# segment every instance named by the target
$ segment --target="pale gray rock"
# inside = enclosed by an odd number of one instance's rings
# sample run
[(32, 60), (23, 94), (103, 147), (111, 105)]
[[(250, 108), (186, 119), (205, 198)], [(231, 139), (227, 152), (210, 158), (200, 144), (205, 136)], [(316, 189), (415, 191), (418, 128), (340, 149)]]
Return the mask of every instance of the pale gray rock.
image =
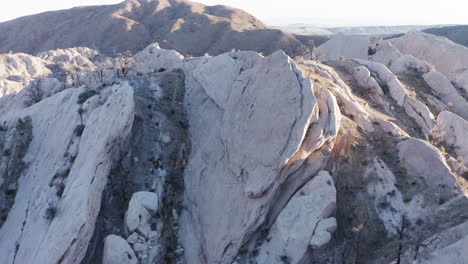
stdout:
[(414, 260), (412, 263), (417, 264), (427, 264), (450, 263), (467, 263), (468, 257), (466, 253), (468, 249), (468, 221), (454, 227), (452, 227), (422, 241), (423, 246), (419, 247), (417, 252), (406, 252), (404, 260), (408, 259), (409, 261)]
[(422, 198), (420, 205), (421, 207), (429, 205), (433, 206), (437, 206), (439, 201), (447, 201), (456, 197), (458, 192), (448, 192), (440, 186), (448, 186), (456, 190), (460, 190), (461, 188), (456, 179), (447, 165), (444, 158), (437, 149), (427, 142), (419, 139), (412, 138), (402, 141), (396, 145), (399, 152), (399, 157), (408, 174), (413, 176), (422, 177), (424, 180), (423, 184), (427, 187), (421, 189), (421, 192), (417, 194)]
[(319, 222), (309, 243), (309, 244), (313, 249), (317, 249), (322, 247), (328, 243), (331, 239), (332, 233), (336, 232), (337, 226), (337, 222), (335, 218), (331, 217), (332, 218), (323, 219)]
[(136, 243), (133, 245), (133, 249), (134, 251), (140, 253), (138, 252), (146, 251), (148, 249), (148, 245), (141, 243)]
[(314, 54), (317, 60), (321, 61), (332, 60), (336, 60), (341, 57), (348, 58), (361, 59), (368, 60), (369, 56), (369, 49), (371, 45), (371, 40), (369, 36), (337, 34), (329, 40), (315, 49), (314, 50)]
[[(232, 262), (243, 242), (260, 226), (272, 204), (272, 198), (279, 186), (304, 160), (301, 155), (315, 152), (321, 145), (312, 145), (311, 149), (306, 147), (298, 153), (314, 114), (318, 109), (311, 82), (304, 76), (283, 52), (277, 52), (266, 58), (249, 52), (234, 52), (207, 60), (193, 60), (186, 65), (188, 91), (185, 97), (192, 141), (192, 151), (185, 172), (185, 183), (186, 189), (184, 203), (185, 209), (180, 217), (179, 239), (185, 250), (185, 259), (193, 262), (214, 263)], [(213, 65), (224, 65), (219, 74), (226, 77), (220, 83), (218, 77), (206, 78)], [(192, 73), (187, 69), (194, 69)]]
[(132, 199), (129, 203), (128, 209), (125, 214), (125, 225), (126, 229), (129, 233), (137, 231), (146, 237), (151, 230), (150, 222), (151, 218), (151, 214), (148, 211), (138, 200)]
[(383, 82), (387, 85), (390, 94), (393, 99), (395, 99), (398, 104), (402, 106), (404, 104), (407, 93), (404, 87), (395, 75), (384, 65), (380, 63), (366, 61), (364, 60), (355, 60), (360, 64), (368, 68), (371, 72), (375, 74), (379, 81)]
[(137, 264), (138, 260), (134, 252), (128, 243), (122, 238), (118, 236), (114, 235), (108, 235), (104, 240), (104, 244), (102, 264)]
[(321, 171), (309, 182), (294, 195), (279, 215), (270, 229), (268, 238), (259, 249), (259, 254), (256, 260), (258, 264), (277, 263), (282, 263), (281, 256), (286, 256), (290, 263), (298, 263), (303, 257), (308, 249), (309, 245), (319, 247), (325, 245), (329, 240), (330, 232), (334, 232), (336, 228), (336, 220), (333, 224), (333, 219), (327, 219), (334, 209), (336, 201), (336, 191), (333, 180), (329, 173), (325, 171)]
[(418, 59), (411, 55), (405, 54), (407, 55), (403, 55), (390, 63), (389, 68), (392, 72), (396, 74), (399, 73), (410, 72), (419, 73), (423, 73), (423, 74), (428, 72), (431, 70), (430, 65), (426, 62), (422, 60)]
[(447, 144), (453, 148), (457, 155), (461, 158), (463, 163), (468, 167), (468, 122), (459, 116), (448, 111), (444, 111), (439, 114), (437, 118), (437, 130), (442, 134), (440, 135)]
[(173, 50), (161, 50), (158, 43), (154, 43), (149, 45), (143, 50), (133, 56), (133, 64), (130, 73), (135, 74), (139, 73), (142, 74), (154, 73), (160, 71), (164, 71), (175, 68), (180, 67), (184, 57), (177, 52)]
[(458, 76), (458, 77), (455, 81), (455, 85), (462, 90), (466, 97), (467, 95), (468, 97), (468, 69)]
[[(44, 100), (26, 109), (9, 112), (2, 116), (2, 120), (7, 121), (20, 117), (31, 116), (33, 125), (33, 137), (24, 159), (29, 166), (19, 178), (16, 200), (0, 230), (0, 253), (3, 263), (58, 263), (61, 259), (62, 263), (80, 263), (83, 258), (89, 242), (93, 234), (95, 221), (99, 212), (102, 192), (107, 182), (107, 176), (114, 160), (118, 154), (122, 142), (127, 136), (133, 123), (134, 111), (133, 90), (127, 83), (120, 86), (109, 87), (103, 104), (86, 104), (88, 114), (81, 119), (78, 110), (81, 106), (75, 102), (84, 89), (68, 89)], [(56, 205), (57, 209), (55, 217), (45, 218), (50, 202)], [(62, 196), (58, 197), (54, 184), (60, 181), (66, 184)], [(79, 138), (75, 133), (75, 127), (82, 123), (86, 126)], [(70, 157), (75, 157), (71, 163)]]
[(359, 66), (354, 68), (353, 75), (354, 77), (357, 81), (360, 86), (369, 89), (370, 93), (370, 96), (378, 103), (382, 105), (384, 105), (384, 103), (382, 97), (384, 94), (382, 89), (376, 80), (371, 75), (369, 71), (366, 67), (362, 66)]
[(127, 242), (131, 244), (135, 244), (138, 240), (138, 234), (135, 232), (134, 232), (127, 238)]
[(388, 67), (389, 67), (399, 60), (402, 55), (399, 50), (398, 50), (388, 41), (376, 38), (372, 39), (373, 40), (369, 48), (370, 53), (369, 58), (370, 61), (377, 62), (383, 64)]
[(436, 93), (440, 96), (442, 101), (450, 107), (453, 111), (455, 113), (460, 116), (466, 120), (468, 120), (468, 101), (458, 93), (457, 89), (453, 86), (449, 79), (439, 72), (434, 71), (428, 73), (423, 76), (426, 82), (433, 90)]
[(430, 34), (417, 31), (411, 31), (403, 36), (389, 40), (402, 54), (408, 54), (425, 61), (434, 66), (436, 70), (447, 76), (450, 80), (455, 81), (460, 74), (467, 70), (468, 60), (468, 48), (455, 43), (444, 37), (441, 37)]
[(415, 120), (415, 122), (421, 127), (423, 135), (429, 135), (435, 126), (435, 119), (433, 115), (427, 106), (421, 102), (406, 95), (405, 99), (404, 108), (406, 113)]
[(159, 206), (160, 202), (158, 194), (151, 192), (141, 191), (143, 192), (137, 192), (133, 194), (131, 200), (135, 200), (135, 202), (139, 202), (142, 206), (152, 214), (154, 214), (159, 210)]

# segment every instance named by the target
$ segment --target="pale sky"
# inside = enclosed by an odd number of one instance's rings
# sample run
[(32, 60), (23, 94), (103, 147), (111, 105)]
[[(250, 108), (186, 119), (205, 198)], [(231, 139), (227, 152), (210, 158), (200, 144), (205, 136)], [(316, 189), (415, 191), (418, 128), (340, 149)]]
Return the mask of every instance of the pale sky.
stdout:
[[(463, 0), (345, 0), (199, 0), (197, 1), (208, 5), (223, 4), (243, 9), (270, 25), (284, 25), (298, 23), (306, 23), (318, 26), (346, 26), (371, 25), (439, 24), (468, 24), (468, 1)], [(1, 0), (0, 9), (0, 21), (6, 21), (18, 17), (46, 11), (62, 9), (86, 5), (112, 4), (121, 2), (123, 0)]]

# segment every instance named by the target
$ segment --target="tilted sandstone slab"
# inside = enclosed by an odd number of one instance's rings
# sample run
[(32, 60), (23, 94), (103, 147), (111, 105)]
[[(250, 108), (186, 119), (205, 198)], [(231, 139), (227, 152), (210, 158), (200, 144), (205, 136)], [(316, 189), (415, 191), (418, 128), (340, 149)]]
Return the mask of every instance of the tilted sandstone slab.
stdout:
[(443, 111), (438, 115), (437, 120), (437, 127), (443, 139), (448, 145), (452, 147), (459, 157), (461, 157), (464, 162), (465, 166), (468, 166), (468, 122), (459, 116), (447, 111)]
[(335, 208), (336, 198), (336, 191), (332, 177), (327, 171), (321, 171), (309, 182), (296, 193), (281, 212), (274, 223), (271, 227), (267, 238), (263, 245), (259, 248), (259, 254), (256, 259), (257, 263), (262, 264), (284, 263), (285, 258), (290, 263), (298, 263), (304, 256), (310, 246), (317, 248), (322, 246), (328, 242), (331, 238), (330, 232), (336, 231), (336, 220), (333, 218), (328, 218)]
[(434, 71), (428, 73), (423, 76), (427, 84), (432, 88), (434, 92), (440, 96), (442, 101), (446, 104), (458, 115), (462, 117), (466, 120), (468, 120), (468, 101), (458, 93), (457, 89), (453, 86), (449, 79), (439, 72)]
[(32, 117), (33, 139), (24, 159), (28, 165), (18, 182), (18, 188), (14, 204), (9, 213), (5, 223), (0, 230), (0, 253), (3, 263), (35, 263), (39, 264), (60, 263), (80, 263), (84, 256), (94, 229), (94, 224), (100, 208), (102, 192), (106, 184), (110, 168), (119, 151), (121, 143), (129, 133), (134, 115), (133, 89), (125, 83), (119, 86), (110, 87), (80, 104), (76, 101), (85, 89), (68, 89), (25, 109), (7, 113), (2, 119), (8, 122), (16, 118), (28, 116)]
[[(193, 71), (187, 73), (187, 92), (185, 102), (190, 122), (190, 130), (192, 142), (192, 151), (185, 172), (185, 181), (186, 191), (184, 200), (185, 208), (181, 216), (179, 238), (185, 249), (185, 258), (192, 263), (230, 263), (236, 255), (240, 247), (264, 221), (266, 215), (272, 206), (272, 198), (276, 193), (281, 183), (304, 162), (306, 157), (322, 146), (310, 141), (310, 148), (302, 148), (303, 141), (308, 137), (308, 129), (319, 110), (311, 82), (303, 77), (302, 74), (284, 53), (277, 52), (266, 58), (251, 52), (233, 52), (210, 59), (191, 61), (187, 68), (192, 67)], [(318, 124), (317, 130), (326, 130), (320, 124), (331, 124), (325, 120)]]
[(435, 70), (439, 71), (453, 81), (457, 78), (457, 76), (467, 70), (468, 66), (468, 48), (455, 43), (444, 37), (440, 37), (434, 35), (416, 31), (412, 31), (400, 37), (389, 40), (402, 54), (408, 54), (425, 61), (435, 66)]

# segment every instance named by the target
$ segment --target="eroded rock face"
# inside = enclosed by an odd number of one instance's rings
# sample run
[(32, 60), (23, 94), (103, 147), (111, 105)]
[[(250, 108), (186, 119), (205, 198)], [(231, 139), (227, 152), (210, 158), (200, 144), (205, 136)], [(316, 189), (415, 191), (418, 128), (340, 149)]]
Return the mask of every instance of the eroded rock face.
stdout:
[(329, 173), (325, 171), (321, 171), (309, 182), (296, 193), (281, 212), (272, 226), (263, 245), (259, 249), (257, 263), (282, 263), (287, 260), (291, 263), (297, 263), (302, 260), (309, 246), (316, 248), (320, 248), (331, 240), (331, 234), (336, 230), (336, 220), (333, 218), (328, 218), (334, 209), (336, 201), (336, 192), (333, 180)]
[[(83, 257), (94, 230), (94, 222), (99, 211), (101, 194), (107, 180), (107, 175), (120, 147), (119, 143), (128, 135), (133, 119), (133, 89), (126, 84), (108, 89), (86, 101), (83, 105), (76, 103), (83, 89), (68, 89), (26, 109), (16, 112), (11, 112), (1, 118), (8, 123), (12, 118), (30, 116), (32, 120), (33, 132), (33, 139), (24, 158), (29, 165), (18, 181), (18, 189), (14, 203), (3, 226), (0, 230), (0, 250), (4, 263), (79, 263)], [(78, 134), (76, 128), (80, 125), (84, 126)]]
[(466, 120), (468, 120), (468, 101), (460, 95), (456, 89), (449, 80), (449, 79), (442, 74), (434, 71), (435, 72), (430, 72), (424, 75), (424, 79), (427, 83), (436, 93), (440, 95), (442, 101), (450, 107), (457, 114), (462, 117)]
[[(307, 129), (319, 111), (311, 82), (302, 76), (302, 74), (284, 53), (278, 52), (266, 58), (247, 52), (241, 52), (222, 55), (195, 66), (186, 99), (187, 110), (189, 116), (192, 139), (192, 153), (185, 172), (186, 195), (184, 203), (188, 210), (182, 212), (180, 239), (186, 249), (185, 260), (203, 263), (223, 263), (232, 261), (240, 247), (263, 222), (270, 208), (274, 205), (271, 200), (281, 183), (302, 164), (305, 158), (322, 146), (314, 145), (302, 149), (302, 145), (308, 136)], [(216, 65), (225, 65), (219, 75), (211, 79), (205, 78)], [(220, 88), (215, 82), (223, 78), (223, 84)], [(324, 130), (324, 126), (318, 125), (317, 131)]]
[(455, 80), (457, 76), (466, 70), (468, 62), (468, 48), (453, 42), (443, 37), (416, 31), (412, 31), (401, 37), (395, 38), (390, 40), (393, 45), (403, 54), (408, 54), (434, 65), (436, 70), (442, 73), (451, 80)]
[[(108, 59), (86, 48), (45, 52), (39, 58), (55, 65), (46, 76), (26, 77), (30, 80), (41, 79), (44, 96), (30, 106), (19, 105), (22, 92), (0, 100), (1, 114), (0, 150), (28, 148), (23, 157), (13, 155), (18, 162), (24, 159), (24, 171), (18, 172), (17, 185), (10, 174), (1, 189), (9, 202), (2, 212), (6, 220), (0, 231), (0, 255), (5, 256), (5, 263), (95, 263), (96, 258), (105, 263), (248, 263), (253, 260), (262, 263), (389, 263), (414, 249), (424, 261), (433, 253), (445, 260), (448, 252), (455, 256), (465, 245), (461, 237), (447, 236), (443, 245), (428, 252), (415, 250), (418, 243), (468, 220), (468, 204), (465, 196), (467, 183), (462, 176), (466, 169), (456, 158), (464, 156), (466, 120), (446, 110), (457, 110), (442, 97), (440, 102), (421, 76), (428, 64), (408, 55), (402, 55), (390, 43), (375, 39), (365, 43), (368, 50), (364, 59), (341, 59), (337, 62), (293, 61), (281, 51), (266, 57), (253, 52), (232, 52), (214, 57), (185, 58), (176, 52), (164, 50), (154, 43), (135, 56), (127, 58), (133, 65), (124, 71), (118, 59)], [(28, 138), (27, 132), (11, 141), (15, 121), (28, 119), (32, 129), (31, 144), (22, 144), (19, 140)], [(453, 153), (444, 153), (424, 139), (435, 136), (436, 127), (445, 134), (444, 142), (457, 147)], [(55, 73), (75, 74), (73, 67), (81, 68), (71, 86), (62, 85), (67, 81)], [(10, 160), (4, 154), (0, 162), (0, 173)], [(405, 246), (398, 247), (403, 226)], [(8, 74), (9, 80), (18, 82), (22, 79)], [(17, 192), (13, 198), (7, 194)]]
[(437, 120), (437, 127), (441, 134), (440, 135), (447, 144), (454, 149), (455, 152), (461, 157), (464, 162), (465, 166), (468, 166), (468, 122), (462, 118), (457, 115), (447, 111), (443, 111), (438, 115)]

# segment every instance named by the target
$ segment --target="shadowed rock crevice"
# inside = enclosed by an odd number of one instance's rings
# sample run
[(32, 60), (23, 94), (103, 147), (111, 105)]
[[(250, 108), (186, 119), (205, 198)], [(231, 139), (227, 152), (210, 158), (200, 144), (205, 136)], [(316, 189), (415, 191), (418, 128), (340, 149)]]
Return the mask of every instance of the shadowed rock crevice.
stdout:
[[(131, 235), (125, 228), (124, 220), (130, 199), (134, 193), (144, 191), (156, 193), (161, 203), (161, 208), (151, 222), (151, 229), (160, 232), (158, 244), (159, 248), (155, 254), (140, 252), (136, 254), (141, 263), (151, 263), (156, 260), (162, 260), (166, 263), (174, 263), (178, 257), (174, 253), (178, 246), (177, 241), (178, 215), (181, 209), (181, 198), (184, 187), (182, 173), (189, 153), (191, 144), (187, 132), (188, 124), (183, 103), (185, 87), (185, 75), (180, 69), (171, 71), (148, 75), (143, 78), (131, 78), (128, 83), (135, 89), (135, 118), (130, 135), (123, 152), (109, 175), (109, 181), (103, 194), (101, 210), (97, 222), (93, 238), (88, 250), (87, 256), (82, 263), (101, 263), (104, 241), (105, 237), (111, 234), (120, 236), (125, 239)], [(145, 254), (150, 256), (142, 259)], [(158, 226), (162, 222), (162, 229)], [(160, 94), (155, 96), (155, 91)]]

